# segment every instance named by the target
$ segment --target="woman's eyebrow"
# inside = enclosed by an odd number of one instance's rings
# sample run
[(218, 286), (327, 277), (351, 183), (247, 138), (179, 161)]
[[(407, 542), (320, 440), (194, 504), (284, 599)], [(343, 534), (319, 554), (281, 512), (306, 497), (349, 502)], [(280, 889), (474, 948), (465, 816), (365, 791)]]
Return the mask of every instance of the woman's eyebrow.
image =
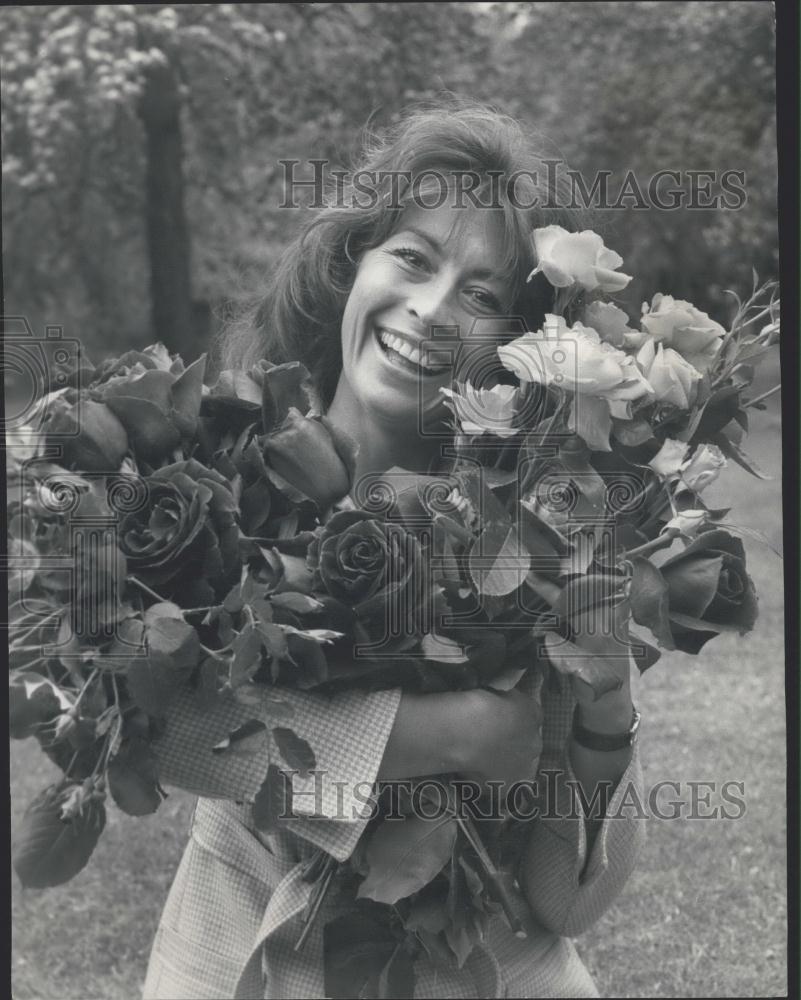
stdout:
[[(444, 251), (442, 244), (432, 235), (414, 226), (405, 226), (396, 234), (409, 233), (415, 235), (431, 246), (438, 254), (443, 255)], [(478, 267), (470, 270), (470, 275), (478, 279), (505, 281), (504, 275), (497, 271), (484, 267)]]

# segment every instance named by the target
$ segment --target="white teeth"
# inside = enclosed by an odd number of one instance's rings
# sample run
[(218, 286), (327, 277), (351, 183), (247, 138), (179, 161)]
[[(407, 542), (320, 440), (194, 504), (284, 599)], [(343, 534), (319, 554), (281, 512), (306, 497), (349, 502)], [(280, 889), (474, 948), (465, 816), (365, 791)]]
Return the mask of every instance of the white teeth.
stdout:
[(379, 333), (379, 338), (382, 343), (393, 351), (399, 354), (412, 364), (420, 368), (428, 374), (435, 374), (445, 368), (430, 368), (422, 364), (422, 355), (420, 350), (416, 347), (414, 347), (405, 340), (391, 333), (381, 330)]

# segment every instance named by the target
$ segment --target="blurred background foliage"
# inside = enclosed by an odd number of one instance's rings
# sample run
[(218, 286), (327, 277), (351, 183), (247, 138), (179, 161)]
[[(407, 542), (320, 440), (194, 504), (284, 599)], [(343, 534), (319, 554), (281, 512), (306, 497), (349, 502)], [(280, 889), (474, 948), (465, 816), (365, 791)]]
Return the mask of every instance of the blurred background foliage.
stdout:
[(379, 127), (412, 101), (434, 98), (445, 90), (491, 103), (537, 129), (547, 155), (561, 156), (587, 178), (608, 169), (612, 196), (632, 170), (643, 188), (658, 170), (744, 170), (747, 201), (740, 210), (624, 210), (600, 212), (595, 225), (636, 277), (620, 302), (636, 318), (643, 299), (658, 291), (689, 299), (724, 323), (731, 313), (726, 288), (749, 293), (752, 265), (763, 279), (778, 276), (773, 8), (769, 2), (564, 3), (438, 3), (146, 5), (20, 7), (4, 9), (1, 50), (5, 313), (26, 315), (37, 333), (46, 323), (63, 325), (66, 336), (80, 338), (93, 360), (159, 339), (189, 359), (206, 349), (227, 308), (253, 292), (308, 211), (280, 209), (283, 158), (331, 157), (335, 165), (348, 164), (365, 122)]

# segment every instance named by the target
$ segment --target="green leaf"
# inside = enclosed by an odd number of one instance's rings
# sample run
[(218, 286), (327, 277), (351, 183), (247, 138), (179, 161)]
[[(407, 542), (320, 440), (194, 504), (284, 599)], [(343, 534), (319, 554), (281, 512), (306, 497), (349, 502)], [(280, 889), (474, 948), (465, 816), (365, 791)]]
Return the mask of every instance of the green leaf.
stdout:
[(471, 576), (479, 593), (494, 596), (506, 596), (521, 586), (530, 568), (531, 556), (523, 547), (516, 527), (500, 524), (492, 525), (483, 531), (470, 551), (468, 563)]
[[(214, 657), (206, 656), (200, 665), (196, 680), (196, 690), (197, 700), (201, 711), (210, 711), (217, 703), (220, 697), (219, 676), (220, 661)], [(241, 690), (237, 688), (234, 693)]]
[(397, 947), (379, 975), (377, 996), (383, 1000), (406, 1000), (414, 995), (415, 978), (414, 969), (414, 955), (405, 947), (405, 943), (401, 942)]
[(619, 689), (622, 684), (620, 672), (611, 659), (597, 656), (564, 639), (556, 633), (548, 632), (543, 638), (548, 659), (558, 672), (570, 676), (574, 676), (585, 682), (592, 688), (596, 698), (610, 691)]
[(268, 743), (267, 727), (263, 721), (256, 719), (250, 719), (229, 733), (229, 735), (212, 747), (212, 753), (219, 754), (227, 752), (242, 756), (249, 756), (263, 750)]
[(313, 750), (307, 741), (297, 735), (293, 730), (283, 727), (274, 727), (272, 733), (280, 753), (283, 758), (290, 767), (300, 772), (301, 776), (308, 777), (308, 772), (316, 768), (316, 760)]
[(9, 713), (10, 735), (12, 739), (24, 739), (31, 736), (45, 724), (53, 719), (66, 709), (71, 708), (71, 701), (48, 679), (34, 675), (25, 678), (18, 676), (9, 679)]
[(180, 675), (176, 674), (169, 656), (152, 653), (146, 656), (132, 657), (127, 666), (125, 674), (128, 690), (134, 702), (148, 714), (154, 716), (164, 716), (167, 707), (180, 682)]
[(171, 617), (154, 617), (147, 624), (146, 638), (152, 654), (161, 655), (168, 658), (175, 671), (182, 673), (191, 672), (200, 660), (200, 640), (194, 628), (182, 620)]
[(375, 915), (351, 911), (328, 922), (323, 929), (325, 996), (337, 1000), (350, 1000), (361, 995), (367, 983), (378, 976), (396, 950), (397, 940), (389, 927), (375, 919)]
[(149, 625), (161, 618), (169, 618), (183, 621), (183, 613), (181, 609), (177, 604), (167, 601), (152, 604), (144, 613), (143, 618), (145, 625)]
[(623, 446), (637, 447), (653, 439), (654, 435), (650, 424), (645, 420), (640, 418), (624, 421), (613, 418), (612, 423), (613, 427), (612, 434)]
[(601, 512), (604, 508), (606, 493), (606, 485), (603, 478), (590, 463), (590, 450), (580, 437), (573, 435), (561, 445), (559, 452), (559, 461), (568, 472), (573, 474), (570, 478), (589, 501)]
[(631, 583), (629, 599), (634, 621), (650, 629), (662, 647), (674, 650), (675, 645), (668, 621), (668, 601), (669, 589), (668, 584), (657, 567), (646, 558), (641, 556), (635, 556), (631, 561), (633, 568), (633, 578)]
[(282, 607), (299, 614), (308, 614), (321, 611), (324, 607), (321, 602), (305, 594), (290, 591), (271, 595), (271, 602), (276, 605)]
[(255, 797), (252, 810), (252, 815), (255, 826), (261, 831), (267, 833), (276, 833), (281, 827), (281, 818), (291, 816), (292, 802), (292, 789), (290, 781), (275, 764), (270, 764), (265, 779)]
[(714, 443), (718, 445), (726, 457), (730, 458), (751, 474), (756, 477), (763, 480), (771, 480), (773, 477), (763, 471), (756, 462), (741, 449), (738, 444), (733, 441), (722, 432), (713, 436), (710, 440)]
[(257, 671), (261, 663), (261, 654), (263, 646), (263, 639), (258, 627), (253, 625), (247, 625), (233, 641), (233, 657), (230, 673), (230, 685), (235, 688), (249, 680)]
[(116, 805), (129, 815), (138, 816), (148, 815), (156, 811), (163, 797), (158, 781), (156, 758), (148, 741), (141, 738), (132, 738), (123, 740), (107, 771), (109, 791)]
[(470, 660), (462, 644), (443, 636), (429, 633), (424, 635), (421, 644), (422, 652), (426, 659), (454, 663), (466, 663)]
[(13, 858), (13, 866), (25, 888), (43, 888), (56, 886), (68, 881), (86, 865), (104, 828), (106, 815), (102, 801), (91, 799), (85, 803), (82, 811), (69, 820), (61, 819), (62, 808), (72, 793), (81, 786), (66, 781), (47, 787), (29, 806), (22, 821)]
[(438, 874), (449, 860), (456, 840), (457, 828), (456, 820), (451, 816), (429, 820), (414, 816), (408, 816), (402, 821), (383, 822), (370, 838), (366, 853), (368, 874), (359, 887), (357, 897), (370, 899), (383, 903), (392, 904), (424, 887)]

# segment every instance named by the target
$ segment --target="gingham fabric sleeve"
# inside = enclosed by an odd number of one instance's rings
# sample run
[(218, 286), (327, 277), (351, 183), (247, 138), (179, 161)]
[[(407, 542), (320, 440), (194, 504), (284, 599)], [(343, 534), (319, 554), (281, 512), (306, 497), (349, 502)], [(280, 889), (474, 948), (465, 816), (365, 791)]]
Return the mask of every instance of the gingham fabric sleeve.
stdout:
[(574, 791), (576, 780), (569, 758), (569, 741), (575, 702), (566, 679), (558, 678), (558, 692), (551, 689), (543, 694), (544, 721), (543, 730), (543, 750), (539, 772), (540, 784), (550, 780), (555, 790), (555, 807), (532, 823), (524, 861), (528, 897), (533, 913), (546, 928), (560, 935), (571, 937), (581, 934), (601, 917), (619, 894), (633, 870), (645, 841), (645, 815), (639, 807), (644, 800), (642, 771), (638, 747), (635, 741), (630, 761), (607, 804), (606, 814), (589, 852), (586, 821)]
[[(350, 856), (371, 815), (371, 794), (401, 699), (400, 689), (368, 693), (356, 691), (329, 696), (281, 689), (281, 696), (293, 713), (290, 719), (280, 722), (308, 741), (315, 754), (316, 768), (305, 780), (295, 773), (292, 778), (292, 831), (342, 861)], [(246, 754), (229, 751), (214, 753), (213, 748), (249, 719), (265, 717), (229, 697), (204, 711), (195, 694), (183, 692), (170, 707), (165, 732), (154, 744), (162, 784), (175, 786), (206, 798), (221, 798), (241, 802), (253, 802), (271, 762), (278, 763), (267, 732), (255, 748), (251, 743)]]

